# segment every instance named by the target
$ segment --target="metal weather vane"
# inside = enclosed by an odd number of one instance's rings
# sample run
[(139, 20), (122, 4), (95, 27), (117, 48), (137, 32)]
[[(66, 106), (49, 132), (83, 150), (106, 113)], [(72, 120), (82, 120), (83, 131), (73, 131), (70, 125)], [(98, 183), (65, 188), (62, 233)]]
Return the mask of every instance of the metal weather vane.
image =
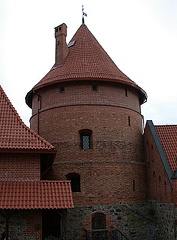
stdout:
[(82, 5), (82, 24), (85, 24), (84, 17), (87, 17), (87, 15), (84, 11), (84, 5)]

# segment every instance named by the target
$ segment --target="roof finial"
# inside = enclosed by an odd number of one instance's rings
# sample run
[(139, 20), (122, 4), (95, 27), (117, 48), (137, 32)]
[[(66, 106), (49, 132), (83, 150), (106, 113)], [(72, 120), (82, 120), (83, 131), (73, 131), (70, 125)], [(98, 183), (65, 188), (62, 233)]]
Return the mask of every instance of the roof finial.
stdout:
[(84, 11), (84, 5), (82, 5), (82, 24), (85, 24), (84, 17), (85, 15), (87, 18), (87, 15)]

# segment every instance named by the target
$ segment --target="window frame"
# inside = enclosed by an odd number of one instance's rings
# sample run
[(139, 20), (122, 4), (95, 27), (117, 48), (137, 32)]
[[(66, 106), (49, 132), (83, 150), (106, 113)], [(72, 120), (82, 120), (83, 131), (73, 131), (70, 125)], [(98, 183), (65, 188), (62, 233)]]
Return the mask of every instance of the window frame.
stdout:
[[(88, 129), (83, 129), (79, 131), (80, 137), (80, 148), (83, 150), (87, 150), (92, 149), (93, 146), (92, 141), (92, 130)], [(88, 140), (88, 144), (86, 143), (84, 143), (84, 138), (86, 135), (89, 139)], [(89, 146), (86, 146), (87, 145)]]

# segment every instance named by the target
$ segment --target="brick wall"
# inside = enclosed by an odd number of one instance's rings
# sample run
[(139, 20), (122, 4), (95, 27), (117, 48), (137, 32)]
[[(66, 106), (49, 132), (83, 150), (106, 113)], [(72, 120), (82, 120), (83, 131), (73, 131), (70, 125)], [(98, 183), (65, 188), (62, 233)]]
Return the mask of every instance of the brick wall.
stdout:
[[(85, 104), (103, 106), (108, 106), (121, 107), (129, 109), (129, 108), (135, 111), (140, 112), (139, 99), (136, 90), (129, 87), (128, 88), (124, 86), (116, 84), (107, 83), (101, 82), (86, 82), (85, 82), (57, 84), (43, 89), (36, 92), (36, 94), (33, 98), (32, 105), (32, 112), (31, 125), (32, 129), (37, 130), (37, 123), (38, 119), (36, 115), (37, 115), (38, 111), (41, 112), (54, 108), (61, 108), (67, 106), (79, 106)], [(93, 91), (93, 86), (97, 86), (97, 91)], [(64, 89), (64, 92), (60, 91)]]
[(161, 158), (154, 140), (151, 133), (150, 129), (148, 125), (146, 125), (144, 137), (144, 144), (146, 160), (147, 168), (147, 176), (148, 182), (147, 180), (148, 186), (147, 185), (148, 194), (148, 198), (151, 200), (155, 200), (156, 202), (163, 203), (169, 203), (173, 202), (173, 190), (166, 172)]
[(1, 167), (0, 176), (0, 180), (3, 181), (11, 180), (12, 181), (20, 181), (27, 180), (29, 181), (40, 180), (40, 155), (38, 154), (29, 154), (1, 153), (0, 162)]
[[(52, 178), (59, 179), (66, 179), (66, 175), (70, 173), (76, 173), (80, 175), (81, 179), (81, 193), (74, 193), (74, 201), (76, 205), (89, 204), (104, 204), (129, 203), (143, 203), (146, 199), (145, 168), (142, 149), (143, 145), (142, 136), (142, 117), (140, 113), (139, 98), (136, 90), (120, 85), (96, 82), (74, 83), (50, 86), (39, 91), (40, 99), (40, 105), (38, 95), (35, 95), (33, 102), (33, 115), (31, 119), (31, 126), (34, 130), (38, 129), (37, 125), (39, 121), (39, 134), (55, 146), (58, 151), (55, 161)], [(83, 129), (88, 129), (92, 131), (92, 148), (87, 150), (81, 149), (79, 131)]]
[[(38, 210), (22, 210), (14, 211), (12, 210), (10, 211), (11, 215), (9, 223), (9, 236), (10, 236), (12, 240), (38, 240), (42, 239), (42, 229), (41, 225), (42, 221), (42, 211)], [(5, 219), (0, 214), (0, 235), (5, 227)]]
[(148, 199), (152, 201), (154, 215), (156, 219), (157, 229), (156, 238), (160, 240), (165, 240), (167, 239), (172, 240), (176, 239), (176, 209), (174, 204), (176, 196), (176, 180), (173, 180), (172, 185), (171, 185), (158, 150), (150, 129), (148, 123), (145, 128), (144, 141), (144, 145), (146, 161), (147, 168), (146, 173), (147, 171), (147, 191)]
[(84, 205), (111, 204), (115, 205), (116, 204), (144, 202), (146, 200), (145, 185), (145, 181), (144, 177), (145, 173), (145, 166), (140, 164), (132, 163), (125, 163), (110, 159), (110, 161), (104, 161), (82, 163), (82, 162), (72, 164), (68, 163), (63, 163), (54, 165), (53, 171), (57, 179), (58, 175), (61, 179), (66, 179), (66, 175), (70, 172), (78, 173), (81, 177), (81, 192), (73, 192), (74, 205)]

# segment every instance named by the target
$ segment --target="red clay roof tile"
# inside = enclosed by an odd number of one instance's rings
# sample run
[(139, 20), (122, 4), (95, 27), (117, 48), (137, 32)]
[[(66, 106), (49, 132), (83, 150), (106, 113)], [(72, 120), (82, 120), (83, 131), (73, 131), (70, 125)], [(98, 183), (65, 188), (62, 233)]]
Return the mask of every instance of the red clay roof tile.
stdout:
[[(45, 86), (57, 83), (69, 81), (78, 81), (97, 80), (115, 82), (124, 84), (129, 85), (139, 90), (143, 100), (144, 101), (147, 97), (145, 92), (134, 82), (123, 73), (115, 64), (89, 30), (86, 25), (81, 25), (73, 37), (70, 42), (75, 41), (75, 44), (69, 48), (69, 53), (64, 62), (62, 66), (60, 65), (56, 65), (45, 75), (43, 79), (34, 86), (33, 90), (41, 88)], [(27, 105), (31, 106), (30, 102), (31, 100), (32, 90), (27, 95), (26, 99)]]
[(73, 203), (72, 194), (70, 183), (70, 181), (13, 181), (0, 181), (0, 209), (59, 209), (72, 208), (74, 207)]
[(162, 145), (169, 163), (172, 170), (172, 171), (176, 170), (177, 166), (177, 125), (157, 125), (159, 126), (155, 126), (157, 132)]
[(1, 86), (0, 87), (0, 110), (1, 108), (0, 115), (0, 150), (8, 150), (12, 149), (19, 150), (41, 150), (54, 151), (54, 147), (49, 143), (25, 125), (21, 119), (13, 106), (7, 96), (3, 90)]

